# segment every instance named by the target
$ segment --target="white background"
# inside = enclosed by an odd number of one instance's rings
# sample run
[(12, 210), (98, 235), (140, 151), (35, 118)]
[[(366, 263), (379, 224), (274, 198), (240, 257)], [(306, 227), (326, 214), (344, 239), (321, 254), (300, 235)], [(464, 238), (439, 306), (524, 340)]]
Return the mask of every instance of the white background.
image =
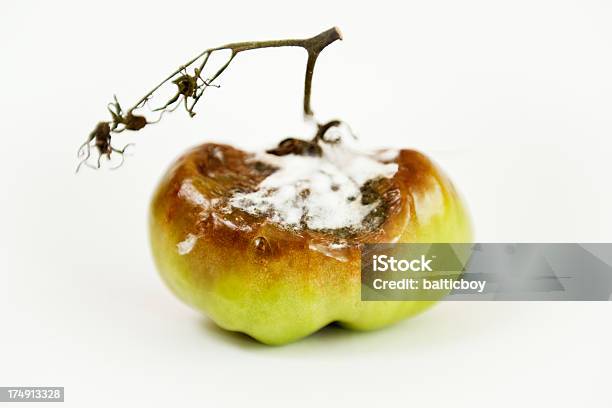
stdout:
[(75, 177), (76, 149), (98, 120), (107, 120), (105, 106), (115, 92), (128, 105), (176, 67), (203, 49), (232, 41), (310, 36), (338, 24), (346, 39), (327, 48), (317, 63), (312, 106), (322, 120), (338, 116), (350, 122), (366, 146), (415, 147), (429, 154), (445, 168), (469, 202), (479, 241), (603, 242), (612, 240), (612, 162), (612, 4), (608, 1), (480, 1), (330, 2), (112, 1), (4, 1), (0, 7), (0, 385), (65, 385), (67, 406), (272, 406), (362, 406), (395, 402), (404, 406), (611, 406), (612, 303), (445, 303), (416, 318), (375, 333), (357, 334), (331, 328), (284, 348), (270, 348), (216, 329), (210, 322), (175, 299), (159, 280), (149, 253), (146, 223), (148, 200), (159, 177), (172, 160), (186, 148), (205, 141), (223, 141), (248, 149), (267, 148), (286, 136), (308, 136), (313, 129), (302, 123), (301, 100), (305, 54), (300, 49), (278, 49), (241, 54), (221, 79), (222, 89), (211, 89), (192, 121), (182, 111), (132, 137), (117, 136), (117, 143), (137, 142), (135, 152), (120, 171), (84, 171)]

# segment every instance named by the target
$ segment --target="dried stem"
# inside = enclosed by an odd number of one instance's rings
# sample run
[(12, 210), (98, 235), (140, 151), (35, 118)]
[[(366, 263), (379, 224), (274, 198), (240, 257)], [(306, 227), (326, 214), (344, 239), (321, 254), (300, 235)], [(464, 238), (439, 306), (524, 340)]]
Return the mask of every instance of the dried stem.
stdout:
[[(109, 159), (113, 152), (122, 154), (123, 150), (116, 149), (111, 146), (111, 134), (128, 130), (137, 131), (152, 123), (156, 123), (163, 117), (164, 113), (174, 111), (182, 101), (187, 111), (192, 118), (195, 114), (194, 109), (206, 90), (210, 86), (219, 86), (212, 84), (228, 67), (238, 54), (245, 51), (266, 48), (289, 47), (302, 47), (308, 54), (304, 84), (303, 112), (306, 117), (312, 117), (311, 98), (312, 79), (316, 60), (324, 48), (342, 37), (338, 28), (334, 27), (310, 38), (304, 39), (296, 39), (231, 43), (221, 46), (205, 50), (170, 74), (124, 113), (117, 99), (108, 106), (112, 116), (112, 121), (99, 123), (96, 128), (79, 150), (79, 156), (82, 160), (77, 169), (86, 164), (90, 156), (90, 147), (98, 148), (99, 157), (105, 156)], [(134, 113), (144, 107), (161, 87), (171, 81), (178, 87), (177, 94), (163, 106), (153, 111), (160, 111), (158, 119), (154, 121), (149, 121), (143, 116)], [(205, 80), (201, 76), (210, 57), (214, 52), (227, 50), (231, 52), (227, 61), (209, 79)], [(193, 66), (201, 58), (202, 62), (197, 67)], [(188, 73), (188, 69), (193, 69), (193, 74)]]

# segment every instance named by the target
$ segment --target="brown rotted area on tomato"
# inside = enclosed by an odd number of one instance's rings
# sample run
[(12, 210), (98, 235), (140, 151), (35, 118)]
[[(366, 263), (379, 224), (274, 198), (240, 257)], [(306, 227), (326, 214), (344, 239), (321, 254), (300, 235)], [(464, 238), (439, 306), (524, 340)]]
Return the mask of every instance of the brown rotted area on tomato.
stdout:
[[(342, 229), (327, 230), (289, 229), (275, 225), (264, 215), (253, 215), (223, 204), (236, 192), (247, 192), (255, 190), (262, 181), (277, 169), (254, 159), (254, 155), (227, 145), (217, 144), (204, 144), (189, 151), (178, 159), (162, 182), (153, 202), (154, 214), (163, 214), (164, 223), (168, 229), (172, 229), (178, 240), (187, 231), (193, 231), (213, 246), (230, 246), (248, 251), (254, 250), (263, 256), (275, 257), (292, 250), (307, 250), (309, 242), (331, 243), (341, 240), (355, 249), (363, 242), (385, 242), (400, 234), (406, 224), (406, 217), (415, 222), (412, 195), (426, 192), (431, 187), (432, 177), (437, 180), (437, 172), (434, 165), (421, 153), (409, 150), (401, 150), (395, 161), (398, 165), (398, 171), (392, 179), (374, 179), (367, 182), (361, 187), (361, 199), (363, 204), (381, 202), (364, 220), (364, 229), (357, 231)], [(186, 200), (180, 194), (183, 183), (188, 180), (207, 202), (222, 203), (207, 210)]]

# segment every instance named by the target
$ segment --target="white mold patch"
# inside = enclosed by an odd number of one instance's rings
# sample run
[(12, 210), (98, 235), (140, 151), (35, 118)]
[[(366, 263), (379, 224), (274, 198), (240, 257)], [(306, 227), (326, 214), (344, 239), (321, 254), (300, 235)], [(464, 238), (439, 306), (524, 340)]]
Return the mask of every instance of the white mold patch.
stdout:
[(203, 215), (207, 215), (210, 211), (218, 206), (221, 200), (217, 198), (208, 199), (195, 187), (190, 179), (186, 179), (181, 185), (178, 195), (180, 198), (184, 199), (194, 206), (201, 208)]
[[(328, 230), (344, 228), (359, 230), (363, 228), (364, 219), (380, 202), (362, 204), (361, 188), (367, 181), (380, 178), (391, 178), (398, 170), (397, 163), (385, 163), (377, 156), (355, 151), (340, 144), (331, 144), (321, 143), (322, 156), (311, 156), (291, 155), (279, 156), (263, 153), (256, 155), (253, 160), (263, 162), (278, 169), (261, 182), (256, 191), (245, 193), (236, 193), (229, 199), (229, 205), (254, 215), (266, 216), (273, 222), (285, 227), (296, 229), (304, 226), (313, 230)], [(392, 157), (388, 153), (385, 158)]]
[(309, 244), (309, 249), (320, 253), (326, 256), (334, 259), (341, 262), (347, 262), (348, 260), (349, 250), (347, 245), (343, 243), (320, 243), (312, 241)]
[(193, 185), (191, 180), (187, 178), (181, 185), (181, 187), (178, 193), (178, 197), (185, 199), (193, 205), (203, 207), (208, 207), (208, 201)]
[(376, 155), (376, 159), (386, 162), (393, 161), (398, 157), (399, 153), (400, 152), (396, 149), (386, 149), (379, 151)]
[(198, 238), (196, 235), (189, 233), (183, 241), (177, 244), (177, 250), (178, 254), (182, 256), (187, 254), (191, 252), (193, 249), (198, 240)]

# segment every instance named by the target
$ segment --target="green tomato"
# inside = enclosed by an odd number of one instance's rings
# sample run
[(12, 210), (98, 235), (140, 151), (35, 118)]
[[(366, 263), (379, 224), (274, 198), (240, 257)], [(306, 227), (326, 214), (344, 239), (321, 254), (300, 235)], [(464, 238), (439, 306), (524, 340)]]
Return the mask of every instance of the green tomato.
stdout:
[[(398, 171), (393, 177), (376, 186), (378, 197), (385, 201), (383, 221), (374, 229), (357, 234), (346, 234), (340, 231), (291, 230), (275, 224), (264, 216), (257, 216), (220, 205), (237, 190), (253, 188), (275, 170), (263, 164), (251, 161), (252, 155), (226, 145), (206, 144), (191, 150), (178, 159), (163, 177), (152, 200), (150, 219), (150, 237), (156, 264), (164, 281), (179, 298), (207, 315), (222, 328), (245, 333), (263, 343), (273, 345), (285, 344), (302, 338), (333, 322), (350, 329), (361, 330), (377, 329), (418, 314), (436, 302), (429, 301), (361, 301), (360, 248), (364, 243), (391, 242), (411, 243), (456, 242), (472, 242), (472, 231), (469, 217), (459, 195), (449, 180), (435, 164), (420, 152), (402, 149), (392, 161), (398, 164)], [(333, 244), (340, 237), (348, 244), (339, 250)]]

